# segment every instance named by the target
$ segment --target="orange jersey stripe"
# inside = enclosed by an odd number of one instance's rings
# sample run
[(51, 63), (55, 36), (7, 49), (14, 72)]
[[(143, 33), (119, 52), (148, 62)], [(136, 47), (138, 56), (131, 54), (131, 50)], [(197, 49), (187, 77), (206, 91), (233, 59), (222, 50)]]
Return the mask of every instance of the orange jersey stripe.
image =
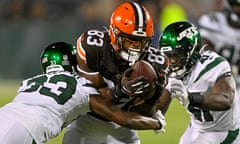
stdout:
[(86, 53), (81, 44), (81, 40), (83, 35), (82, 35), (78, 38), (77, 43), (77, 50), (78, 54), (82, 60), (86, 63)]

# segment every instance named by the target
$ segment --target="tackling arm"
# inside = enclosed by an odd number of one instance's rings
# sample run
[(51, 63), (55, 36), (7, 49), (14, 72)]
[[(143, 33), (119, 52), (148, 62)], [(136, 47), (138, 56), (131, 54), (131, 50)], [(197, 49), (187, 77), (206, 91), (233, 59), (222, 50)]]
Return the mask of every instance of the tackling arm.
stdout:
[(202, 108), (204, 109), (213, 110), (226, 110), (230, 108), (232, 104), (235, 92), (234, 89), (234, 81), (232, 76), (226, 75), (227, 76), (223, 76), (217, 80), (213, 87), (204, 95), (203, 100)]
[(93, 112), (98, 114), (109, 120), (117, 123), (125, 127), (132, 128), (130, 129), (145, 130), (152, 129), (156, 130), (157, 129), (161, 129), (162, 127), (160, 120), (154, 118), (143, 116), (137, 113), (133, 112), (126, 112), (115, 106), (108, 100), (102, 96), (98, 95), (91, 95), (90, 98), (90, 105), (91, 109)]
[(171, 91), (171, 97), (176, 98), (186, 107), (189, 105), (191, 105), (195, 107), (199, 107), (203, 109), (217, 111), (227, 110), (227, 109), (231, 108), (231, 107), (235, 93), (235, 86), (233, 76), (229, 73), (225, 73), (224, 75), (218, 78), (214, 85), (209, 87), (206, 93), (202, 94), (198, 93), (189, 93), (186, 88), (182, 83), (181, 81), (177, 82), (176, 80), (174, 84), (172, 84)]

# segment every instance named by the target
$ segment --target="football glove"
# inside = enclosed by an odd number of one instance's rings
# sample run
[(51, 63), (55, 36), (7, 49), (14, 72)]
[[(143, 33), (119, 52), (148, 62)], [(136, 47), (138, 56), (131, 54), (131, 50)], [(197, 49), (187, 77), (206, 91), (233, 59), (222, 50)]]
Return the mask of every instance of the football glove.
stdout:
[(170, 83), (169, 81), (170, 85), (170, 90), (171, 96), (172, 98), (176, 98), (184, 107), (187, 107), (189, 104), (188, 92), (186, 88), (181, 80), (174, 79), (174, 81), (173, 79)]
[(124, 72), (122, 77), (121, 80), (120, 84), (118, 84), (113, 88), (111, 89), (111, 93), (117, 101), (118, 100), (124, 98), (128, 98), (138, 96), (143, 96), (149, 93), (149, 87), (150, 85), (148, 81), (142, 76), (135, 79), (130, 80), (129, 75), (131, 74), (132, 70), (132, 68), (129, 68)]
[(121, 91), (129, 96), (134, 96), (147, 94), (149, 91), (149, 87), (150, 85), (148, 81), (142, 76), (136, 78), (131, 80), (129, 77), (133, 69), (131, 68), (130, 68), (126, 70), (123, 74), (121, 82)]
[(157, 119), (161, 125), (161, 128), (159, 129), (154, 130), (155, 133), (158, 134), (166, 132), (165, 128), (166, 124), (167, 124), (164, 116), (161, 111), (162, 110), (157, 110), (157, 111), (153, 117)]

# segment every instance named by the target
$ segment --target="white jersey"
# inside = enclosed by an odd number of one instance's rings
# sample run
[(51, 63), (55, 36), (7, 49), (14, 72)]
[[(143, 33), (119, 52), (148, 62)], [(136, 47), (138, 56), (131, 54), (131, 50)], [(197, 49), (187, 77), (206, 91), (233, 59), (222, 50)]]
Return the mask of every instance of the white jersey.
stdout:
[(6, 117), (11, 117), (15, 119), (25, 126), (31, 134), (37, 143), (43, 143), (56, 136), (60, 133), (63, 128), (75, 119), (81, 114), (86, 114), (84, 113), (90, 112), (89, 101), (89, 94), (99, 94), (89, 81), (76, 75), (71, 74), (67, 72), (59, 72), (59, 73), (39, 75), (29, 79), (24, 80), (21, 86), (18, 91), (17, 95), (13, 102), (8, 104), (4, 106), (1, 110), (9, 112)]
[[(196, 65), (188, 76), (183, 82), (187, 89), (191, 93), (198, 93), (202, 94), (206, 93), (209, 88), (214, 85), (217, 80), (226, 73), (231, 72), (230, 66), (226, 59), (214, 52), (210, 51), (206, 51), (202, 53), (200, 60), (197, 61)], [(232, 107), (228, 110), (224, 111), (217, 111), (205, 110), (192, 106), (188, 106), (187, 110), (190, 114), (191, 118), (191, 125), (197, 130), (201, 132), (214, 131), (223, 131), (234, 130), (239, 127), (240, 120), (239, 97), (235, 96), (234, 98)]]
[(240, 29), (234, 28), (229, 25), (227, 21), (226, 15), (222, 12), (213, 12), (213, 13), (202, 15), (199, 20), (200, 32), (200, 33), (202, 37), (207, 39), (214, 45), (214, 49), (221, 55), (228, 59), (231, 64), (235, 69), (233, 69), (237, 76), (236, 79), (238, 84), (239, 83), (240, 85), (240, 64), (239, 66), (240, 58), (240, 47), (239, 43), (240, 39)]

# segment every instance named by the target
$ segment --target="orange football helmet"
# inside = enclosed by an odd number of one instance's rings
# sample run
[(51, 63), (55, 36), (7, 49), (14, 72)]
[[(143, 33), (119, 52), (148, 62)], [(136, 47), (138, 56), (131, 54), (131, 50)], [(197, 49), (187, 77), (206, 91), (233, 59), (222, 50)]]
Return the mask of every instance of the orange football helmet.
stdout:
[(153, 20), (149, 12), (141, 5), (135, 2), (126, 2), (121, 4), (113, 11), (110, 22), (109, 34), (111, 39), (111, 44), (112, 44), (115, 51), (119, 54), (121, 58), (129, 62), (130, 65), (134, 63), (139, 57), (144, 50), (150, 45), (151, 41), (151, 39), (153, 36), (154, 31), (153, 26)]

